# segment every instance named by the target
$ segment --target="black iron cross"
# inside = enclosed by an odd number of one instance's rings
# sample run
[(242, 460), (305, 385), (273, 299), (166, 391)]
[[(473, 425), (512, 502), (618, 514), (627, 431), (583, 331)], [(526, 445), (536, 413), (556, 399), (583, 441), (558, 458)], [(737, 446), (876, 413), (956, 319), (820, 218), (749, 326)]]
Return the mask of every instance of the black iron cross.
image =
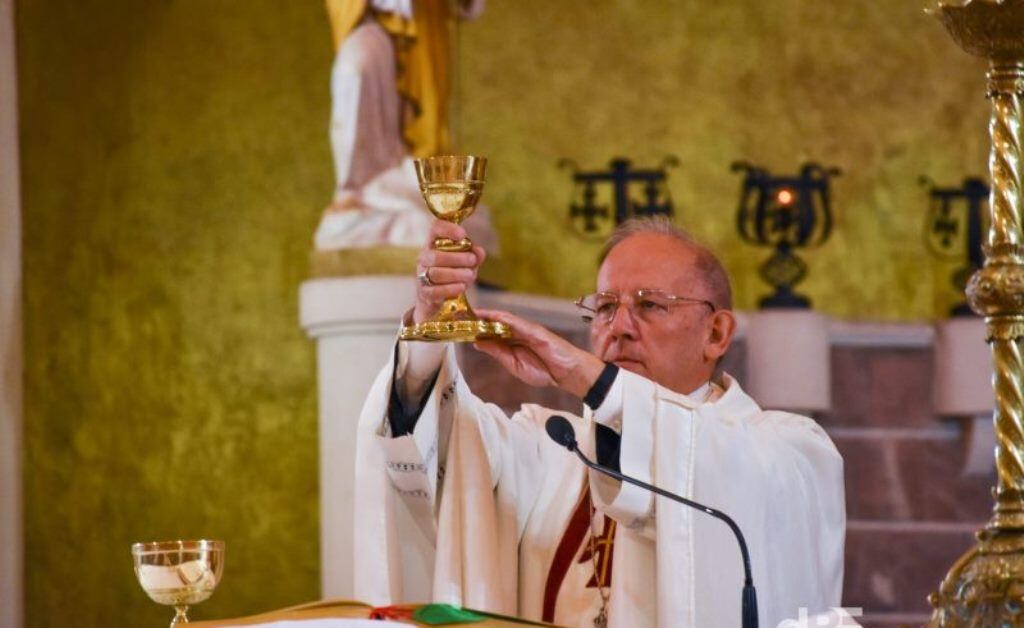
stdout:
[[(633, 168), (630, 159), (616, 158), (610, 162), (608, 170), (601, 171), (581, 172), (573, 161), (564, 159), (559, 162), (559, 167), (572, 169), (574, 182), (579, 189), (578, 200), (574, 199), (570, 206), (570, 219), (582, 219), (582, 230), (584, 234), (592, 234), (598, 230), (598, 219), (608, 219), (609, 206), (596, 204), (597, 186), (603, 183), (611, 183), (613, 192), (615, 225), (620, 224), (629, 218), (659, 215), (671, 216), (674, 212), (674, 207), (666, 186), (668, 168), (679, 165), (676, 157), (667, 157), (658, 168), (646, 169)], [(629, 193), (631, 184), (643, 184), (642, 200), (634, 200)]]
[[(931, 249), (936, 256), (944, 258), (959, 258), (966, 254), (967, 264), (953, 273), (952, 284), (959, 290), (963, 290), (971, 274), (983, 267), (984, 259), (982, 247), (982, 213), (991, 191), (984, 180), (976, 177), (966, 177), (960, 188), (944, 188), (936, 186), (928, 177), (921, 176), (920, 183), (928, 188), (931, 201), (926, 227), (929, 235), (928, 242)], [(955, 316), (972, 315), (971, 311), (965, 300), (953, 307), (951, 313)], [(953, 241), (959, 233), (964, 236), (962, 248)], [(955, 208), (963, 200), (964, 214), (954, 213)]]

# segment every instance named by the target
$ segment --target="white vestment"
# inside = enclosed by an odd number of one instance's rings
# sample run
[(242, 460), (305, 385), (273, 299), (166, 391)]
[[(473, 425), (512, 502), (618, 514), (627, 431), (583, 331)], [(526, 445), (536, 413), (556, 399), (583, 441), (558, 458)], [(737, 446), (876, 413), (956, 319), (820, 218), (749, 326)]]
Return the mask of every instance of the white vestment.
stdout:
[[(548, 438), (544, 425), (554, 411), (528, 404), (510, 418), (469, 391), (450, 348), (412, 434), (391, 439), (386, 417), (393, 372), (403, 373), (404, 351), (378, 375), (361, 416), (357, 443), (354, 577), (356, 598), (376, 605), (436, 601), (540, 620), (547, 573), (583, 486), (588, 483), (596, 508), (616, 520), (609, 614), (609, 626), (739, 627), (743, 567), (736, 539), (722, 521), (640, 489), (587, 471), (574, 455)], [(841, 604), (845, 519), (842, 460), (826, 433), (810, 419), (786, 413), (762, 411), (727, 375), (724, 393), (712, 402), (702, 404), (622, 369), (599, 410), (569, 417), (583, 452), (594, 457), (595, 422), (621, 433), (620, 465), (623, 473), (726, 512), (739, 524), (749, 545), (761, 625), (771, 627), (805, 609), (811, 615)], [(567, 623), (591, 626), (592, 613)]]

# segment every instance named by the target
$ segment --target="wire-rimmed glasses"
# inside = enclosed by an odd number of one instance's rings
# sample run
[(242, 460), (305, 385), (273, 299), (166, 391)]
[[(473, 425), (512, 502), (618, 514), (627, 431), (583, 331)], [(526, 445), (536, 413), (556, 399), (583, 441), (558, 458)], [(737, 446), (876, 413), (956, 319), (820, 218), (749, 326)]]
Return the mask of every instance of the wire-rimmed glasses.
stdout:
[(581, 317), (586, 323), (605, 325), (611, 322), (623, 302), (634, 319), (649, 322), (667, 313), (672, 307), (689, 304), (707, 305), (712, 313), (718, 310), (713, 303), (708, 300), (669, 294), (657, 289), (641, 289), (621, 294), (610, 292), (598, 292), (578, 298), (574, 303), (581, 311)]

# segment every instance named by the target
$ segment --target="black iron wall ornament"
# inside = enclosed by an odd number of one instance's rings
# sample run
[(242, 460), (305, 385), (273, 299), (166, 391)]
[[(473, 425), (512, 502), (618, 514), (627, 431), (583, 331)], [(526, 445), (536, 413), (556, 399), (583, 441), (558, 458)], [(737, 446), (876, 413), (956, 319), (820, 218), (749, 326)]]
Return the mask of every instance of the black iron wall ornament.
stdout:
[[(955, 271), (951, 278), (952, 285), (963, 295), (968, 281), (972, 274), (981, 268), (984, 262), (982, 246), (982, 216), (991, 191), (988, 184), (979, 177), (966, 177), (959, 188), (939, 188), (928, 176), (923, 176), (918, 180), (929, 191), (930, 205), (926, 221), (925, 235), (929, 248), (935, 256), (941, 259), (966, 259), (966, 264)], [(953, 316), (973, 316), (972, 312), (965, 299), (953, 307), (949, 313)]]
[[(587, 237), (602, 237), (613, 227), (632, 217), (662, 215), (673, 216), (674, 208), (667, 184), (667, 173), (669, 169), (678, 165), (678, 158), (669, 155), (657, 168), (645, 169), (634, 169), (629, 159), (618, 158), (611, 160), (608, 170), (585, 172), (580, 171), (576, 163), (568, 159), (559, 160), (559, 168), (571, 170), (574, 184), (574, 189), (569, 212), (570, 223), (577, 234)], [(609, 205), (599, 203), (598, 184), (611, 183), (611, 199), (614, 214), (610, 213)], [(599, 222), (608, 222), (609, 226), (604, 228), (599, 227)]]
[(776, 289), (774, 293), (761, 299), (759, 303), (761, 308), (810, 308), (810, 299), (793, 291), (794, 286), (805, 278), (808, 270), (806, 263), (794, 254), (795, 249), (819, 246), (827, 240), (831, 233), (833, 225), (829, 186), (830, 178), (841, 174), (838, 168), (826, 168), (814, 162), (805, 163), (796, 176), (775, 176), (765, 169), (743, 162), (734, 162), (731, 170), (744, 172), (737, 221), (738, 232), (744, 240), (758, 245), (774, 247), (775, 251), (760, 267), (760, 277)]

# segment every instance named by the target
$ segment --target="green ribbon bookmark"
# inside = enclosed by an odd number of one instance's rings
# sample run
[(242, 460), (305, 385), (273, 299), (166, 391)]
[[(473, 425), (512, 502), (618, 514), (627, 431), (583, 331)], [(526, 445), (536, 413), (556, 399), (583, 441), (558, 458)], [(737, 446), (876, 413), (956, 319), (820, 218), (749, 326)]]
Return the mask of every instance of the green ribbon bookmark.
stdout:
[(429, 604), (423, 606), (414, 612), (413, 619), (419, 622), (429, 625), (460, 624), (483, 622), (486, 616), (448, 604)]

